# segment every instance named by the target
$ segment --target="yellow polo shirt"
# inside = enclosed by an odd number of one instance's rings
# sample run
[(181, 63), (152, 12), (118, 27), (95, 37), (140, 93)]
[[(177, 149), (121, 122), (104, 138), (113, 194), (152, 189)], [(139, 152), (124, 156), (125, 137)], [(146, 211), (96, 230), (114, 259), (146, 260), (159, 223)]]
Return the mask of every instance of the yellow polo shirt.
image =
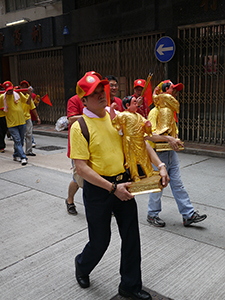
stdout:
[(104, 118), (90, 118), (83, 114), (83, 116), (88, 128), (90, 137), (89, 146), (81, 131), (80, 126), (78, 122), (74, 122), (71, 128), (70, 135), (70, 143), (71, 147), (70, 158), (75, 159), (87, 160), (90, 167), (96, 172), (100, 175), (107, 176), (114, 176), (119, 174), (125, 172), (124, 166), (124, 158), (122, 146), (122, 139), (118, 132), (112, 125), (110, 117), (107, 112)]

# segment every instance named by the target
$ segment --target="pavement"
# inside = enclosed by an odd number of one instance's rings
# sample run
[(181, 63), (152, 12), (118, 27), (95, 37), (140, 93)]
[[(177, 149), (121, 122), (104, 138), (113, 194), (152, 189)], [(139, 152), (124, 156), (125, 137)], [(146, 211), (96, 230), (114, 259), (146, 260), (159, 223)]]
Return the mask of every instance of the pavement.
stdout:
[[(215, 157), (225, 158), (225, 144), (220, 145), (211, 143), (199, 143), (189, 142), (185, 141), (184, 144), (185, 148), (183, 152), (188, 153), (200, 155), (205, 155)], [(58, 131), (56, 130), (54, 125), (50, 125), (42, 124), (43, 125), (34, 126), (33, 132), (37, 134), (44, 135), (59, 137), (68, 138), (68, 130)]]
[[(53, 125), (34, 126), (34, 135), (37, 145), (34, 151), (37, 157), (29, 157), (29, 164), (24, 166), (12, 160), (13, 144), (11, 140), (6, 139), (7, 146), (5, 153), (0, 153), (0, 223), (1, 227), (0, 254), (0, 300), (38, 300), (42, 299), (53, 300), (77, 300), (84, 299), (97, 300), (124, 299), (118, 296), (120, 248), (120, 238), (114, 217), (112, 217), (112, 237), (110, 245), (103, 258), (90, 275), (91, 285), (89, 289), (81, 289), (74, 278), (74, 257), (81, 251), (88, 240), (87, 226), (82, 198), (82, 190), (78, 190), (75, 199), (78, 212), (77, 216), (69, 215), (66, 210), (65, 202), (68, 186), (71, 180), (71, 173), (70, 160), (66, 157), (67, 147), (67, 131), (56, 132)], [(153, 299), (193, 300), (225, 300), (225, 232), (224, 167), (225, 163), (223, 146), (219, 150), (191, 148), (190, 152), (182, 151), (179, 155), (182, 179), (194, 206), (201, 214), (206, 213), (208, 217), (205, 221), (191, 226), (187, 228), (182, 225), (182, 220), (169, 187), (164, 190), (162, 205), (163, 209), (160, 216), (166, 223), (166, 228), (157, 228), (152, 226), (146, 221), (148, 198), (148, 194), (136, 196), (138, 208), (142, 253), (142, 271), (143, 287), (151, 292)]]

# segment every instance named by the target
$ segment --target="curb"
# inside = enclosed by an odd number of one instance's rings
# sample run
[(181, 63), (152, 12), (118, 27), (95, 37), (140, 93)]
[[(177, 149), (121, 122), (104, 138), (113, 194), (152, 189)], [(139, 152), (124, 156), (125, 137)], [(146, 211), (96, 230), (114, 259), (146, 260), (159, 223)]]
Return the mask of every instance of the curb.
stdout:
[[(184, 153), (191, 154), (208, 156), (213, 157), (221, 158), (225, 158), (225, 152), (217, 150), (212, 150), (204, 149), (189, 147), (188, 146), (181, 152)], [(59, 132), (55, 131), (41, 130), (37, 130), (33, 129), (33, 133), (35, 134), (48, 136), (59, 137), (68, 139), (68, 131), (61, 131)]]

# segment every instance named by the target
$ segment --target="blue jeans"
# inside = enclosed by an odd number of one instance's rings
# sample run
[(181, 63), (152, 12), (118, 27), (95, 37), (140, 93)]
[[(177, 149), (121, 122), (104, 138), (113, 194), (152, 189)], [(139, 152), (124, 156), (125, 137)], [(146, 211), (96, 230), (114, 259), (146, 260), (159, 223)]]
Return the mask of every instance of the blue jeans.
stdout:
[[(194, 209), (192, 205), (188, 194), (185, 188), (181, 179), (181, 175), (179, 165), (179, 161), (177, 153), (174, 151), (166, 151), (157, 153), (160, 160), (166, 164), (167, 171), (170, 178), (170, 187), (178, 207), (180, 214), (182, 214), (183, 218), (186, 219), (190, 218), (194, 212)], [(161, 210), (161, 201), (162, 191), (158, 193), (150, 193), (149, 197), (148, 210), (148, 215), (153, 217), (158, 215)], [(154, 166), (153, 166), (156, 171), (158, 169)]]
[(19, 125), (14, 127), (8, 128), (10, 133), (13, 138), (14, 144), (14, 152), (13, 157), (19, 157), (22, 159), (26, 158), (26, 156), (23, 149), (24, 140), (24, 136), (26, 131), (26, 124), (22, 124), (24, 125)]

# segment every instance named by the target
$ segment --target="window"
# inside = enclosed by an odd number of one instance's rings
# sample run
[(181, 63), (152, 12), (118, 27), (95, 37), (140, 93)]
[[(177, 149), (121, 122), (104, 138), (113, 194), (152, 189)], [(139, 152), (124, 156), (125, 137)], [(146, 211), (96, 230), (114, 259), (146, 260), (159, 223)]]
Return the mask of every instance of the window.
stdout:
[[(36, 2), (37, 3), (43, 2), (46, 0), (6, 0), (5, 2), (6, 12), (10, 12), (22, 9), (25, 9), (29, 7), (34, 7)], [(54, 2), (53, 3), (61, 1), (59, 0), (54, 0)]]
[(15, 11), (15, 1), (13, 0), (7, 0), (6, 3), (6, 12)]

